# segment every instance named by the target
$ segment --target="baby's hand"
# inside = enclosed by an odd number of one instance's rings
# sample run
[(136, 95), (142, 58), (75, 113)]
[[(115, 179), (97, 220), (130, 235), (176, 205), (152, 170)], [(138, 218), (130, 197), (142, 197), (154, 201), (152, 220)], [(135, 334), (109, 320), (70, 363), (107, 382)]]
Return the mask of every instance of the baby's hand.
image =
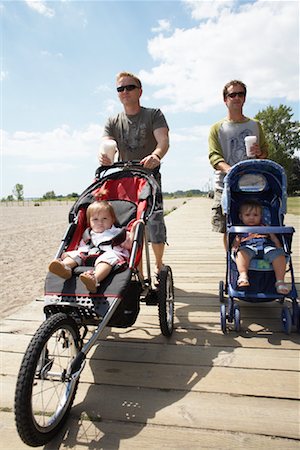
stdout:
[(232, 252), (235, 253), (238, 251), (239, 246), (237, 245), (233, 245), (232, 248)]

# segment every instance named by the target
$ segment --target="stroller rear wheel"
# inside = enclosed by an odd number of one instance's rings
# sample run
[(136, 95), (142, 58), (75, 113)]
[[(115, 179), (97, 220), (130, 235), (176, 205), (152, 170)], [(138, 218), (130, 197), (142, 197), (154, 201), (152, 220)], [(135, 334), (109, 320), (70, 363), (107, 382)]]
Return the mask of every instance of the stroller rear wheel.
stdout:
[(159, 319), (161, 331), (164, 336), (171, 336), (173, 331), (174, 319), (174, 288), (172, 272), (170, 266), (163, 266), (159, 273), (158, 299)]
[(234, 315), (233, 317), (234, 321), (234, 328), (236, 332), (239, 332), (240, 330), (240, 310), (239, 305), (235, 304), (234, 307), (233, 311)]
[(224, 335), (225, 334), (227, 333), (226, 322), (226, 305), (223, 303), (221, 303), (220, 308), (220, 319), (221, 329)]
[(224, 282), (221, 280), (219, 283), (219, 299), (220, 303), (224, 303), (225, 299), (224, 294)]
[(300, 306), (298, 303), (297, 305), (297, 309), (296, 318), (295, 323), (296, 321), (296, 328), (297, 332), (299, 332), (300, 334)]
[(43, 445), (53, 438), (66, 420), (74, 399), (80, 377), (71, 377), (70, 372), (71, 363), (80, 350), (80, 339), (78, 327), (75, 322), (61, 312), (50, 317), (42, 324), (33, 337), (29, 345), (22, 361), (17, 381), (15, 397), (15, 418), (18, 432), (22, 440), (29, 446), (36, 446)]
[(292, 319), (290, 310), (287, 305), (284, 305), (281, 312), (281, 318), (283, 331), (287, 334), (289, 334), (291, 333), (292, 323)]

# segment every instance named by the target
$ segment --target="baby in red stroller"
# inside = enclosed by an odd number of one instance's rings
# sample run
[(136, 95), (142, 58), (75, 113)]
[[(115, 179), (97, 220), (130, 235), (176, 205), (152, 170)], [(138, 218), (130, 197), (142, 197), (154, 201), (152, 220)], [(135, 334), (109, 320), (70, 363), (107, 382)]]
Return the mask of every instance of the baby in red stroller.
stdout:
[[(107, 277), (114, 267), (119, 267), (128, 262), (133, 241), (135, 228), (139, 221), (135, 221), (130, 232), (115, 226), (117, 221), (114, 209), (108, 201), (104, 200), (96, 200), (88, 206), (86, 213), (88, 227), (84, 232), (81, 240), (79, 244), (78, 249), (63, 253), (60, 259), (56, 259), (51, 262), (49, 266), (49, 271), (65, 279), (70, 279), (72, 276), (72, 269), (78, 266), (86, 265), (87, 260), (90, 266), (93, 263), (95, 270), (89, 270), (80, 274), (80, 279), (85, 285), (90, 292), (95, 293), (100, 283)], [(100, 199), (106, 195), (99, 193)]]

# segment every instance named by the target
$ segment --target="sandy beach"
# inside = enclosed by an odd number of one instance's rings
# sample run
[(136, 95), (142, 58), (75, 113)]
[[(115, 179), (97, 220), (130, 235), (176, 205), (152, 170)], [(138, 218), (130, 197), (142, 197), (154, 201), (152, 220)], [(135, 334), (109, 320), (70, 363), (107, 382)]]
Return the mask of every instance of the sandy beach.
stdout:
[[(34, 206), (32, 202), (27, 202), (23, 205), (7, 206), (3, 203), (0, 208), (1, 256), (0, 263), (1, 285), (0, 310), (0, 318), (6, 317), (24, 305), (43, 295), (44, 282), (49, 262), (54, 258), (62, 238), (68, 226), (68, 213), (73, 203), (42, 203), (38, 206)], [(165, 210), (169, 211), (183, 204), (187, 199), (182, 198), (165, 200)]]

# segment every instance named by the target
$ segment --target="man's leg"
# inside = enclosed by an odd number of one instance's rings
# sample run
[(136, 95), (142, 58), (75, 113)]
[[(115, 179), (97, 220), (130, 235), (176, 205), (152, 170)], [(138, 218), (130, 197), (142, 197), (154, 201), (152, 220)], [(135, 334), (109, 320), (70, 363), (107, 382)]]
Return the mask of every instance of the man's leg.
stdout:
[(223, 214), (221, 202), (222, 200), (222, 192), (218, 190), (215, 190), (214, 195), (214, 200), (212, 206), (212, 215), (211, 219), (212, 227), (212, 231), (218, 232), (219, 233), (223, 233), (223, 245), (226, 252), (227, 250), (227, 241), (226, 226), (226, 222), (225, 215)]
[(225, 251), (226, 253), (227, 249), (227, 235), (225, 232), (223, 235), (223, 243)]
[(155, 272), (158, 273), (161, 269), (163, 265), (163, 257), (165, 245), (164, 243), (152, 243), (152, 247), (155, 258)]

